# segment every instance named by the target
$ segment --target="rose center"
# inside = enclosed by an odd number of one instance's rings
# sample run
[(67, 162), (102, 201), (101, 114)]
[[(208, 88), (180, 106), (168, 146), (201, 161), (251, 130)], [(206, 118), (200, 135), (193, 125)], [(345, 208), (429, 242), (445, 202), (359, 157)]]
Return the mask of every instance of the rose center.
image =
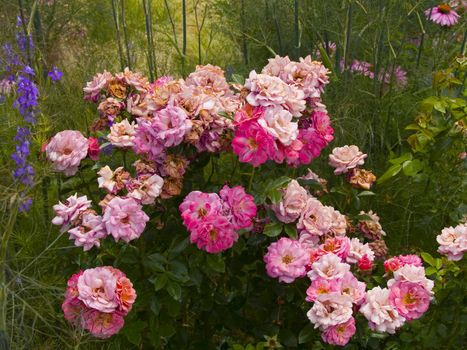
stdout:
[(442, 13), (445, 14), (449, 14), (451, 11), (451, 7), (447, 4), (442, 4), (438, 6), (438, 10)]
[(198, 216), (201, 217), (205, 217), (207, 214), (207, 210), (203, 207), (199, 209), (198, 212)]
[(73, 151), (69, 148), (65, 148), (63, 151), (63, 154), (68, 155), (70, 155), (72, 152)]
[(125, 217), (121, 219), (121, 223), (126, 224), (128, 224), (130, 220), (129, 216), (125, 216)]
[(290, 264), (293, 260), (294, 259), (293, 256), (292, 256), (289, 254), (286, 255), (282, 257), (282, 262), (286, 264)]
[(411, 294), (413, 293), (408, 293), (406, 294), (405, 295), (403, 299), (404, 303), (404, 304), (409, 305), (413, 304), (415, 303), (417, 299)]
[(218, 234), (217, 230), (212, 229), (211, 231), (210, 229), (209, 235), (211, 240), (213, 241), (217, 239), (218, 235)]

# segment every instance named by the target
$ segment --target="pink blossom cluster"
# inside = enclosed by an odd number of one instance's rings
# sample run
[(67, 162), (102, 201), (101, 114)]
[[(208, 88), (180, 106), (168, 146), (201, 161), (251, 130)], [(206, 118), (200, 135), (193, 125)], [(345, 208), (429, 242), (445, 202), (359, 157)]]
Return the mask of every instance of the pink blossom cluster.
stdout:
[(320, 62), (312, 61), (310, 56), (300, 58), (299, 62), (292, 61), (287, 57), (276, 56), (265, 66), (260, 74), (252, 71), (242, 87), (241, 94), (246, 96), (243, 107), (237, 110), (234, 116), (235, 129), (232, 144), (233, 151), (238, 155), (241, 162), (249, 163), (256, 167), (269, 160), (294, 166), (310, 163), (312, 159), (318, 157), (322, 149), (333, 140), (333, 130), (324, 104), (321, 103), (321, 96), (328, 81), (328, 71)]
[(447, 256), (448, 260), (457, 261), (461, 260), (463, 257), (465, 252), (467, 252), (467, 223), (463, 223), (458, 225), (454, 227), (447, 227), (442, 230), (440, 235), (438, 235), (436, 239), (439, 245), (438, 251), (439, 253)]
[[(289, 225), (295, 223), (298, 233), (297, 239), (283, 237), (269, 246), (264, 258), (268, 275), (285, 283), (292, 283), (298, 278), (308, 276), (310, 284), (306, 292), (306, 301), (313, 303), (307, 315), (316, 328), (320, 330), (323, 341), (329, 344), (343, 346), (347, 344), (356, 332), (355, 313), (360, 312), (368, 319), (370, 328), (375, 331), (393, 333), (407, 321), (419, 318), (426, 312), (433, 295), (433, 281), (426, 278), (421, 259), (416, 255), (402, 255), (386, 260), (384, 266), (388, 275), (392, 276), (385, 288), (376, 287), (367, 291), (366, 286), (359, 278), (372, 273), (375, 263), (376, 255), (370, 244), (357, 237), (350, 238), (346, 235), (349, 225), (347, 218), (332, 207), (324, 205), (295, 180), (291, 180), (281, 191), (282, 197), (280, 201), (270, 206), (278, 220)], [(365, 228), (383, 233), (378, 217), (370, 211), (370, 218), (375, 217), (375, 225), (368, 219)], [(362, 233), (362, 237), (372, 240), (368, 236)]]
[(198, 191), (193, 191), (188, 194), (180, 205), (179, 208), (184, 224), (190, 232), (190, 241), (198, 246), (197, 247), (210, 253), (218, 253), (227, 249), (231, 248), (238, 238), (238, 230), (245, 229), (250, 229), (252, 226), (252, 220), (256, 215), (257, 209), (252, 196), (246, 193), (243, 187), (237, 186), (231, 188), (225, 185), (218, 194), (214, 193), (206, 193)]
[(85, 270), (71, 276), (68, 281), (65, 295), (65, 299), (62, 305), (65, 319), (72, 324), (88, 331), (94, 336), (98, 338), (107, 338), (119, 332), (124, 324), (124, 318), (131, 310), (136, 298), (136, 293), (131, 282), (121, 270), (108, 266), (103, 266)]
[(406, 86), (408, 82), (407, 73), (402, 67), (398, 66), (390, 67), (386, 70), (381, 71), (375, 76), (374, 65), (368, 62), (355, 59), (345, 68), (343, 59), (340, 63), (342, 70), (347, 70), (355, 74), (360, 75), (367, 77), (371, 79), (376, 79), (382, 82), (388, 86), (393, 80), (396, 86), (402, 88)]
[(87, 139), (79, 131), (69, 130), (65, 130), (58, 133), (50, 139), (48, 143), (43, 146), (47, 158), (52, 164), (53, 168), (56, 172), (60, 172), (67, 176), (75, 175), (82, 160), (87, 157), (87, 156), (93, 160), (97, 160), (99, 153), (99, 147), (97, 139), (91, 137)]

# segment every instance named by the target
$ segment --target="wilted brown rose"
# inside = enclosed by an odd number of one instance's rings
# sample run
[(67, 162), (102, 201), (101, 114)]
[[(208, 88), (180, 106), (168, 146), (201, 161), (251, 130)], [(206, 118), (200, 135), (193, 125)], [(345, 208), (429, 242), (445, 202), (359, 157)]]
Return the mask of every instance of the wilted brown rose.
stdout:
[(183, 186), (183, 180), (178, 178), (177, 178), (168, 177), (164, 178), (164, 183), (160, 197), (163, 199), (167, 199), (180, 194)]
[(100, 118), (96, 120), (95, 120), (90, 127), (90, 131), (93, 132), (97, 132), (105, 129), (108, 128), (109, 123), (107, 119), (108, 118)]
[(196, 144), (199, 140), (201, 136), (204, 131), (204, 129), (202, 125), (203, 124), (201, 121), (197, 120), (192, 120), (192, 127), (189, 133), (186, 134), (185, 139), (186, 142), (192, 144)]
[(152, 174), (156, 173), (157, 166), (154, 161), (144, 160), (138, 160), (133, 163), (133, 165), (136, 170), (137, 174)]
[(386, 257), (388, 253), (388, 248), (384, 240), (380, 239), (382, 240), (376, 240), (372, 242), (369, 243), (369, 246), (374, 253), (376, 258), (381, 258), (381, 259)]
[(126, 171), (121, 167), (116, 169), (113, 175), (113, 178), (116, 184), (115, 185), (117, 192), (125, 188), (125, 184), (127, 183), (130, 178), (130, 173)]
[(163, 171), (169, 176), (175, 178), (182, 178), (188, 165), (188, 162), (186, 158), (181, 155), (173, 154), (169, 154), (166, 158), (163, 165)]
[(80, 214), (76, 217), (77, 218), (70, 223), (74, 226), (80, 226), (82, 222), (82, 219), (83, 215), (88, 214), (90, 214), (97, 215), (96, 211), (95, 211), (92, 209), (87, 209), (83, 211), (79, 213)]
[(373, 171), (357, 168), (350, 170), (348, 177), (348, 181), (353, 187), (368, 190), (372, 187), (373, 184), (376, 180), (376, 176), (371, 172)]
[(107, 89), (109, 93), (113, 96), (117, 98), (124, 99), (127, 95), (126, 89), (126, 85), (124, 83), (119, 80), (114, 78), (108, 82), (108, 86)]

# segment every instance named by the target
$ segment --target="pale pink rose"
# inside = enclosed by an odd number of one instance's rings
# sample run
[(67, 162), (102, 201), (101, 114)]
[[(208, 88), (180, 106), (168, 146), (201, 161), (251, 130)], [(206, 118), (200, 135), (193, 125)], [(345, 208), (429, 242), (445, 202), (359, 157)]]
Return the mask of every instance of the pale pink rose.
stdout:
[(389, 303), (389, 295), (390, 291), (386, 288), (382, 288), (378, 286), (372, 289), (367, 291), (365, 301), (362, 305), (359, 310), (367, 319), (369, 322), (369, 327), (373, 330), (380, 332), (386, 332), (392, 334), (405, 323), (405, 318), (399, 314), (397, 310)]
[(272, 209), (276, 215), (276, 216), (281, 222), (288, 223), (293, 222), (298, 219), (301, 213), (305, 208), (307, 204), (308, 198), (308, 194), (305, 188), (304, 188), (295, 180), (291, 180), (283, 191), (282, 199), (279, 203), (272, 205)]
[(430, 294), (424, 287), (419, 284), (405, 281), (398, 281), (391, 285), (389, 296), (389, 301), (392, 306), (397, 309), (398, 313), (407, 320), (411, 320), (419, 318), (427, 311), (430, 303)]
[(245, 82), (245, 86), (250, 92), (246, 98), (248, 103), (253, 106), (261, 106), (268, 107), (281, 106), (288, 111), (294, 116), (300, 116), (302, 111), (305, 109), (305, 97), (303, 92), (296, 88), (288, 85), (279, 78), (264, 74), (258, 74), (254, 71), (251, 71), (249, 77)]
[(438, 251), (440, 254), (447, 255), (448, 259), (454, 261), (458, 261), (462, 259), (464, 254), (467, 250), (467, 224), (460, 224), (455, 227), (447, 227), (442, 230), (440, 235), (436, 238), (439, 245)]
[(141, 205), (132, 198), (113, 197), (109, 202), (105, 208), (103, 216), (103, 222), (108, 233), (112, 235), (117, 242), (120, 239), (127, 243), (132, 240), (138, 238), (144, 230), (147, 222), (150, 219), (142, 209)]
[(371, 260), (369, 261), (374, 261), (374, 253), (371, 249), (368, 243), (363, 244), (358, 238), (352, 238), (350, 241), (350, 249), (349, 254), (346, 259), (346, 262), (351, 264), (355, 264), (365, 255)]
[[(100, 176), (97, 179), (99, 188), (103, 188), (105, 189), (110, 193), (116, 193), (116, 183), (114, 175), (114, 173), (108, 165), (104, 166), (96, 173)], [(124, 169), (123, 168), (123, 167), (119, 167), (114, 171), (117, 172)]]
[(83, 274), (79, 276), (77, 285), (78, 293), (78, 298), (88, 307), (106, 313), (112, 313), (117, 309), (118, 305), (115, 292), (116, 288), (117, 279), (113, 273), (106, 267), (97, 267), (91, 269), (85, 270)]
[(164, 180), (159, 175), (155, 174), (152, 175), (146, 174), (140, 176), (136, 179), (130, 180), (128, 197), (134, 198), (143, 205), (154, 204), (156, 198), (160, 196), (164, 184)]
[(333, 173), (337, 175), (341, 174), (346, 173), (351, 169), (364, 164), (364, 159), (368, 156), (361, 152), (358, 147), (354, 145), (348, 146), (346, 146), (334, 148), (329, 156), (329, 165), (335, 169)]
[(257, 210), (253, 196), (246, 193), (244, 188), (241, 186), (236, 186), (231, 188), (226, 185), (220, 190), (219, 195), (223, 201), (224, 207), (227, 213), (227, 217), (232, 224), (235, 230), (244, 229), (248, 228), (252, 226), (252, 219), (256, 216)]
[(320, 257), (322, 252), (323, 251), (319, 251), (319, 236), (308, 234), (310, 233), (302, 232), (299, 236), (299, 241), (305, 249), (310, 250), (308, 251), (313, 251), (313, 253), (321, 254)]
[(159, 161), (165, 157), (165, 148), (159, 139), (157, 131), (153, 128), (151, 120), (146, 118), (138, 118), (137, 121), (138, 125), (136, 129), (135, 137), (133, 140), (133, 149), (135, 153), (144, 155), (152, 161)]
[(346, 232), (347, 226), (347, 221), (344, 215), (342, 214), (337, 210), (332, 207), (328, 206), (325, 206), (326, 210), (328, 211), (331, 218), (332, 225), (331, 226), (329, 232), (330, 233), (336, 236), (344, 236)]
[(90, 250), (93, 246), (100, 247), (100, 240), (108, 235), (102, 223), (102, 217), (91, 212), (86, 212), (81, 215), (81, 221), (80, 225), (73, 228), (68, 231), (69, 235), (70, 233), (69, 239), (74, 241), (75, 246), (82, 247), (84, 251)]
[(134, 143), (134, 139), (136, 134), (136, 127), (135, 122), (129, 123), (128, 119), (124, 119), (124, 120), (118, 123), (113, 124), (110, 129), (110, 134), (108, 134), (107, 138), (111, 144), (117, 147), (128, 148), (133, 147)]
[(110, 121), (113, 121), (120, 113), (124, 106), (124, 103), (115, 98), (111, 97), (108, 97), (108, 98), (104, 100), (99, 104), (98, 108), (98, 112), (99, 112), (101, 116), (106, 118)]
[(205, 217), (218, 214), (222, 211), (222, 202), (219, 196), (214, 193), (205, 193), (198, 191), (193, 191), (188, 194), (180, 205), (179, 210), (185, 226), (190, 230), (195, 228)]
[(86, 87), (82, 89), (85, 93), (84, 99), (89, 100), (95, 102), (99, 99), (101, 91), (107, 87), (107, 83), (113, 78), (112, 74), (106, 71), (102, 72), (104, 73), (99, 73), (95, 76), (94, 76), (92, 81), (86, 83)]
[(58, 132), (50, 141), (45, 148), (47, 159), (52, 162), (53, 167), (55, 171), (64, 173), (67, 176), (75, 175), (82, 159), (84, 159), (87, 155), (89, 146), (88, 141), (79, 131), (69, 130)]
[(350, 238), (343, 236), (336, 237), (331, 237), (327, 238), (323, 244), (319, 248), (323, 253), (323, 255), (331, 253), (336, 255), (344, 261), (349, 254), (350, 250)]
[(308, 273), (308, 277), (312, 280), (319, 277), (327, 279), (334, 279), (343, 278), (350, 269), (350, 265), (341, 262), (341, 259), (336, 255), (331, 253), (320, 257), (318, 260), (313, 263), (311, 269)]
[(204, 250), (209, 253), (217, 253), (231, 248), (238, 238), (238, 234), (234, 230), (232, 225), (227, 218), (219, 214), (212, 214), (205, 217), (195, 226), (191, 230), (190, 239), (191, 243), (195, 243), (199, 249)]
[(116, 312), (110, 313), (104, 313), (97, 310), (92, 309), (88, 309), (83, 315), (83, 319), (82, 324), (83, 328), (87, 330), (95, 337), (102, 339), (106, 339), (119, 332), (119, 330), (124, 326), (124, 320), (121, 314)]
[(139, 73), (135, 72), (133, 72), (127, 67), (126, 67), (123, 72), (116, 75), (117, 79), (123, 82), (127, 85), (132, 87), (138, 91), (143, 93), (147, 91), (149, 87), (149, 83), (146, 77), (145, 77)]
[(288, 73), (286, 72), (285, 68), (291, 61), (288, 56), (282, 57), (278, 55), (277, 55), (273, 58), (268, 59), (268, 64), (263, 68), (261, 73), (266, 74), (273, 76), (279, 77), (281, 80), (286, 81)]
[(366, 285), (365, 283), (360, 281), (350, 272), (346, 272), (344, 276), (338, 280), (340, 288), (339, 292), (343, 295), (347, 295), (351, 298), (353, 303), (357, 305), (362, 304), (365, 299), (365, 295)]
[(188, 118), (188, 116), (182, 108), (170, 105), (165, 108), (155, 112), (152, 121), (152, 127), (156, 133), (156, 137), (161, 144), (165, 147), (170, 147), (178, 145), (182, 142), (185, 135), (187, 133), (191, 130), (192, 123)]
[(287, 73), (287, 77), (286, 82), (293, 85), (303, 91), (306, 98), (320, 97), (321, 93), (324, 91), (324, 87), (330, 82), (328, 76), (329, 72), (320, 61), (312, 61), (311, 57), (309, 54), (306, 58), (300, 58), (300, 62), (290, 62), (284, 69)]
[(91, 200), (88, 200), (86, 196), (78, 197), (77, 192), (75, 194), (66, 199), (63, 203), (61, 202), (53, 206), (56, 216), (52, 220), (52, 224), (62, 226), (63, 233), (69, 226), (74, 221), (78, 219), (79, 215), (91, 207)]
[(318, 277), (313, 280), (308, 288), (306, 292), (307, 297), (305, 301), (312, 302), (316, 301), (319, 295), (332, 293), (336, 293), (341, 291), (341, 285), (339, 280), (335, 279), (331, 280)]
[(297, 139), (298, 133), (298, 123), (292, 121), (293, 117), (291, 113), (284, 109), (280, 107), (268, 107), (263, 116), (258, 119), (258, 124), (262, 126), (272, 137), (279, 141), (286, 146), (290, 145), (293, 141)]
[(159, 109), (155, 101), (151, 100), (151, 95), (143, 95), (136, 93), (134, 94), (130, 94), (126, 99), (126, 108), (127, 112), (133, 116), (138, 117), (147, 117), (149, 113), (153, 112)]
[(399, 260), (404, 264), (402, 265), (424, 266), (423, 265), (421, 258), (417, 255), (412, 254), (408, 255), (400, 255), (398, 256)]
[(275, 278), (279, 278), (279, 282), (292, 283), (297, 278), (305, 277), (306, 273), (306, 266), (309, 260), (309, 254), (301, 245), (298, 241), (284, 237), (273, 243), (268, 248), (268, 252), (264, 257), (264, 261), (266, 264), (266, 269), (269, 276)]
[(432, 290), (434, 286), (434, 282), (426, 277), (425, 270), (422, 266), (404, 265), (394, 272), (394, 278), (387, 281), (388, 288), (398, 281), (406, 281), (419, 284), (425, 288), (429, 292), (432, 297), (433, 295)]
[(352, 316), (348, 321), (334, 326), (329, 326), (324, 329), (321, 334), (322, 340), (326, 343), (332, 345), (345, 346), (350, 340), (356, 331), (355, 320)]
[(219, 93), (224, 93), (229, 91), (229, 86), (224, 76), (224, 71), (220, 67), (209, 64), (207, 65), (197, 65), (195, 71), (189, 74), (189, 75), (184, 82), (188, 85), (200, 86), (204, 88), (208, 88), (214, 92)]
[(126, 315), (130, 311), (135, 300), (137, 295), (132, 283), (126, 276), (123, 275), (118, 277), (116, 287), (116, 296), (118, 301), (119, 307), (118, 306), (119, 311)]
[(350, 297), (336, 293), (330, 293), (326, 294), (319, 294), (312, 308), (307, 312), (307, 316), (317, 329), (319, 327), (325, 328), (346, 322), (352, 317), (352, 302)]
[(303, 211), (302, 211), (297, 224), (297, 228), (302, 232), (306, 232), (314, 235), (321, 236), (329, 232), (332, 227), (333, 223), (332, 218), (330, 211), (323, 206), (320, 201), (312, 197), (310, 197), (307, 202), (307, 204)]

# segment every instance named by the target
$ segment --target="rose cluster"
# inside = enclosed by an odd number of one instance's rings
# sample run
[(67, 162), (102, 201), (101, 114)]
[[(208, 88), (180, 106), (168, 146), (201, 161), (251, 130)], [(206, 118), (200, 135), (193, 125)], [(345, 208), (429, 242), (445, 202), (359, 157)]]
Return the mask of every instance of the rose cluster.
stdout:
[[(356, 332), (355, 313), (359, 312), (368, 319), (370, 328), (375, 331), (393, 333), (407, 321), (419, 318), (426, 312), (433, 295), (433, 282), (426, 278), (420, 257), (413, 255), (402, 255), (386, 260), (384, 264), (387, 276), (392, 275), (385, 288), (376, 287), (366, 291), (366, 283), (358, 279), (372, 273), (376, 259), (385, 255), (387, 249), (382, 238), (385, 234), (379, 222), (379, 217), (371, 211), (367, 213), (362, 212), (355, 228), (350, 219), (331, 207), (324, 205), (295, 180), (291, 180), (282, 191), (282, 200), (269, 206), (279, 221), (287, 225), (295, 224), (298, 234), (296, 239), (283, 237), (270, 245), (264, 259), (268, 275), (285, 283), (292, 283), (295, 279), (308, 276), (310, 284), (306, 292), (306, 301), (314, 303), (306, 315), (316, 328), (320, 329), (323, 341), (333, 345), (345, 346)], [(338, 173), (355, 168), (364, 158), (362, 154), (351, 157), (341, 157), (333, 163)], [(348, 237), (347, 233), (360, 233), (360, 237)], [(381, 244), (385, 246), (385, 251), (381, 253)], [(365, 244), (364, 238), (371, 240)]]
[(460, 261), (463, 257), (465, 252), (467, 252), (467, 223), (463, 223), (453, 227), (447, 227), (442, 230), (440, 235), (436, 238), (439, 245), (438, 251), (440, 254), (447, 255), (448, 260), (456, 261)]
[(225, 185), (218, 194), (214, 193), (206, 193), (198, 191), (193, 191), (189, 193), (179, 207), (180, 212), (185, 226), (190, 232), (190, 241), (198, 246), (197, 247), (210, 253), (217, 253), (225, 250), (231, 248), (238, 238), (238, 230), (252, 228), (252, 220), (256, 215), (257, 209), (252, 196), (246, 193), (243, 187), (237, 186), (231, 188)]
[(71, 276), (67, 284), (64, 301), (62, 307), (66, 320), (72, 324), (88, 331), (94, 336), (100, 338), (107, 338), (117, 333), (124, 326), (124, 318), (131, 310), (136, 298), (136, 293), (131, 282), (121, 270), (108, 266), (103, 266), (85, 270)]
[(233, 151), (238, 155), (241, 162), (249, 163), (256, 167), (269, 160), (294, 166), (310, 163), (312, 159), (318, 157), (322, 149), (333, 140), (333, 130), (325, 106), (321, 101), (321, 96), (328, 81), (328, 71), (320, 62), (312, 61), (310, 56), (303, 58), (298, 62), (292, 61), (287, 57), (276, 56), (265, 66), (260, 74), (252, 70), (241, 89), (240, 95), (244, 97), (243, 106), (234, 115), (235, 130), (232, 145)]

